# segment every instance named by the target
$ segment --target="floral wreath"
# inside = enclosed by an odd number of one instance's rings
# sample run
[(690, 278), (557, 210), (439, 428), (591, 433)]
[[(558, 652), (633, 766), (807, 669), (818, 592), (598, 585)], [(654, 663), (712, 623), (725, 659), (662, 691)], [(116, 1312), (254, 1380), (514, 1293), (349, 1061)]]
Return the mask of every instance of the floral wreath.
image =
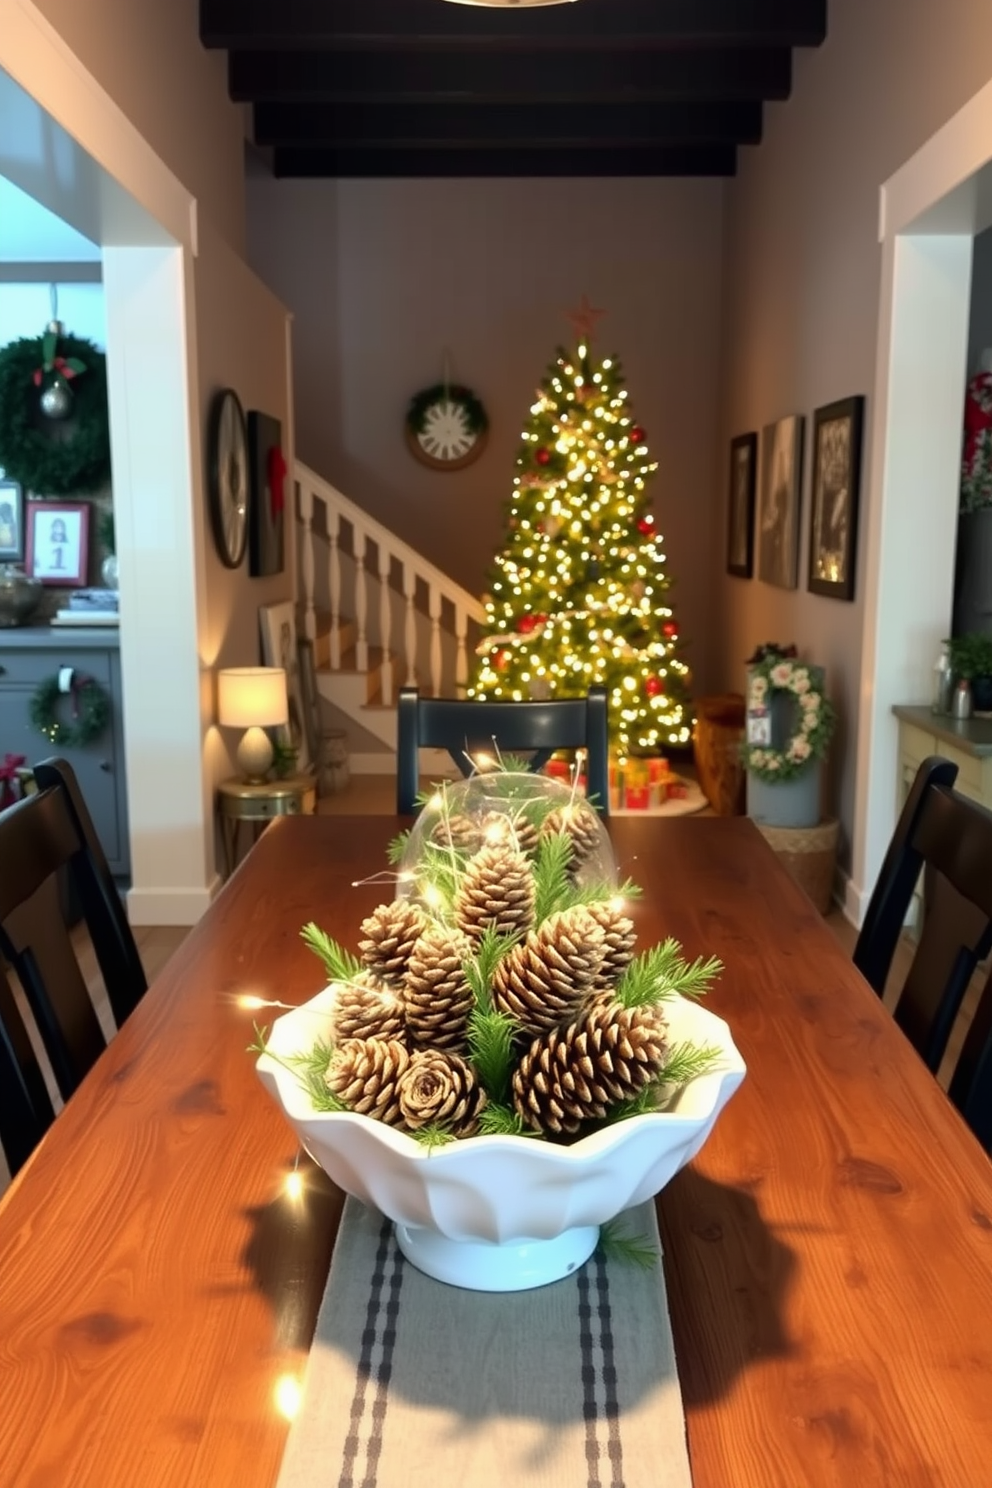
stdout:
[(107, 693), (94, 678), (74, 673), (70, 683), (72, 718), (69, 722), (63, 721), (59, 714), (59, 704), (63, 696), (59, 675), (55, 674), (41, 682), (30, 699), (30, 719), (34, 728), (48, 739), (51, 744), (72, 747), (84, 746), (95, 741), (105, 731), (110, 715), (110, 703)]
[(780, 752), (767, 746), (747, 743), (743, 746), (743, 759), (747, 770), (762, 780), (772, 782), (794, 779), (824, 757), (834, 730), (836, 716), (833, 707), (817, 688), (806, 664), (774, 653), (752, 666), (748, 695), (748, 711), (767, 707), (769, 695), (782, 692), (791, 693), (798, 701), (799, 725)]

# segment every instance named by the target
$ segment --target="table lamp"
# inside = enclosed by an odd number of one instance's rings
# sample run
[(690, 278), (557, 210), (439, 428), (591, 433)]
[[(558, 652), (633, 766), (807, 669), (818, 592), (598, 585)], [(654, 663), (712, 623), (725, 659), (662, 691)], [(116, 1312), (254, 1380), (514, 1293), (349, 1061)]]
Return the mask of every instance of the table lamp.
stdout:
[(288, 707), (286, 674), (284, 669), (268, 667), (225, 668), (218, 672), (218, 722), (222, 727), (242, 728), (246, 730), (236, 750), (237, 763), (247, 783), (263, 782), (272, 765), (274, 756), (273, 747), (263, 728), (288, 723)]

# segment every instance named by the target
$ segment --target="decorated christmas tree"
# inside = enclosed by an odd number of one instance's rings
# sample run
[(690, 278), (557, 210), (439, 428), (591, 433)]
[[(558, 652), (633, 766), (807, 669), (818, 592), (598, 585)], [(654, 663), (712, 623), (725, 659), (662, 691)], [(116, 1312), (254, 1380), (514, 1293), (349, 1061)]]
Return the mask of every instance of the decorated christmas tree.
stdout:
[(606, 687), (612, 739), (619, 755), (659, 753), (689, 740), (688, 669), (678, 654), (679, 629), (668, 600), (670, 582), (647, 488), (655, 469), (642, 427), (633, 419), (618, 359), (594, 357), (590, 338), (597, 312), (585, 303), (573, 317), (579, 341), (573, 353), (560, 350), (538, 391), (522, 441), (506, 517), (507, 543), (496, 558), (487, 605), (487, 632), (479, 647), (480, 660), (469, 696), (513, 700), (584, 695), (593, 684)]

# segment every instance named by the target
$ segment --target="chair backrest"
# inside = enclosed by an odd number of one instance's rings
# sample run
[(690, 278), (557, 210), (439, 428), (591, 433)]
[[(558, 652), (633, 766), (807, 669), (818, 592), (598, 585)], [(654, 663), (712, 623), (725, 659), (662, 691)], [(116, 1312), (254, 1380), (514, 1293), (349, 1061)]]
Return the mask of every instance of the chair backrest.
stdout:
[(500, 753), (534, 752), (527, 765), (530, 770), (540, 770), (556, 749), (585, 749), (587, 795), (602, 815), (609, 812), (607, 703), (605, 689), (593, 687), (584, 698), (518, 702), (471, 701), (420, 697), (416, 689), (403, 688), (398, 700), (397, 809), (400, 814), (414, 813), (419, 784), (419, 748), (445, 748), (466, 778), (473, 773), (472, 752), (493, 754), (494, 742)]
[[(16, 974), (45, 1049), (59, 1092), (67, 1100), (106, 1045), (75, 951), (62, 910), (61, 884), (67, 884), (79, 903), (118, 1026), (125, 1020), (147, 988), (135, 942), (70, 766), (63, 761), (49, 761), (33, 771), (40, 790), (0, 814), (0, 956)], [(44, 1094), (8, 981), (0, 982), (0, 1083), (11, 1075), (10, 1100), (0, 1100), (0, 1138), (12, 1169), (22, 1161), (52, 1118), (51, 1103)]]
[[(921, 764), (888, 849), (854, 952), (854, 963), (881, 996), (920, 873), (924, 875), (923, 913), (916, 947), (894, 1016), (930, 1069), (936, 1073), (946, 1051), (948, 1039), (976, 966), (992, 949), (992, 813), (953, 789), (957, 766), (935, 755)], [(949, 1094), (977, 1130), (975, 1115), (992, 1097), (992, 995), (986, 988), (957, 1065)], [(984, 1141), (992, 1140), (992, 1113), (986, 1113)]]

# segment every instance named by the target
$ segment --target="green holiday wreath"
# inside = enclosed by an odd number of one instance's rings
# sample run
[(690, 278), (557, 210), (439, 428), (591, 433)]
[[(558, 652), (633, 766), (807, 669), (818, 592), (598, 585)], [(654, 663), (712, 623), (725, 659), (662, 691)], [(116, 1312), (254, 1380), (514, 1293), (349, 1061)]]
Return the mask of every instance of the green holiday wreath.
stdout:
[(787, 781), (801, 775), (825, 755), (834, 730), (836, 718), (833, 707), (818, 688), (809, 668), (797, 659), (770, 653), (751, 668), (748, 695), (748, 711), (767, 709), (771, 694), (786, 692), (795, 698), (798, 712), (797, 727), (781, 751), (775, 750), (769, 746), (746, 743), (742, 746), (743, 762), (749, 772), (765, 782)]
[[(84, 746), (95, 741), (104, 732), (110, 717), (110, 700), (102, 686), (92, 677), (74, 674), (68, 695), (60, 690), (59, 674), (54, 674), (39, 684), (30, 701), (29, 712), (32, 726), (49, 740), (51, 744), (70, 748)], [(65, 696), (71, 698), (73, 716), (70, 722), (64, 721), (60, 714), (59, 704)]]
[(467, 431), (476, 436), (488, 430), (488, 417), (481, 401), (472, 390), (462, 385), (439, 383), (415, 395), (411, 400), (407, 411), (406, 422), (409, 433), (415, 438), (424, 432), (426, 415), (431, 407), (442, 401), (448, 401), (461, 410)]
[(72, 377), (73, 415), (64, 421), (49, 420), (40, 411), (40, 393), (35, 374), (46, 367), (44, 337), (22, 338), (0, 348), (0, 465), (8, 477), (39, 496), (66, 496), (96, 491), (110, 480), (110, 450), (105, 355), (90, 341), (69, 335), (58, 336), (58, 356), (67, 364), (80, 361), (86, 369)]

